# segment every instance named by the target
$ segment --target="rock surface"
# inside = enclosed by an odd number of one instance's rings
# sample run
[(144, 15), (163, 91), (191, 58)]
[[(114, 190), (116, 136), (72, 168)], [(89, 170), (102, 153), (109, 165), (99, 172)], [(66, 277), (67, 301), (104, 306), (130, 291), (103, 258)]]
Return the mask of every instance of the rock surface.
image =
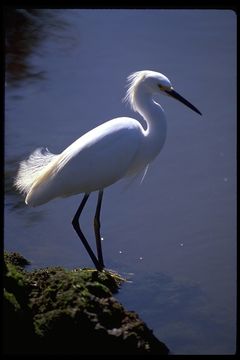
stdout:
[(122, 305), (113, 297), (113, 293), (117, 292), (121, 281), (119, 277), (106, 271), (100, 272), (96, 270), (86, 269), (67, 270), (59, 267), (41, 269), (33, 271), (25, 271), (24, 266), (29, 262), (17, 253), (5, 253), (4, 276), (4, 345), (6, 354), (82, 354), (89, 355), (110, 354), (114, 355), (125, 354), (150, 354), (167, 355), (169, 351), (165, 344), (159, 341), (135, 312), (126, 311)]

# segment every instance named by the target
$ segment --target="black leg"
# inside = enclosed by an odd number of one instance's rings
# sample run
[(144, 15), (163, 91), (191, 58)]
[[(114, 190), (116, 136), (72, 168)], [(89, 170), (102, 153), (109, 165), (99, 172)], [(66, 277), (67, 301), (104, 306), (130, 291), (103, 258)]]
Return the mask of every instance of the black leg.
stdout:
[(81, 230), (79, 223), (79, 219), (85, 205), (89, 197), (89, 194), (85, 194), (83, 199), (72, 221), (72, 224), (74, 228), (82, 242), (86, 249), (94, 264), (96, 268), (96, 269), (101, 271), (103, 268), (103, 267), (98, 260), (93, 252), (86, 239), (84, 235)]
[(98, 199), (95, 216), (94, 219), (94, 226), (96, 242), (97, 252), (98, 256), (98, 260), (100, 264), (101, 267), (104, 268), (104, 264), (102, 252), (101, 242), (100, 227), (101, 227), (100, 220), (100, 215), (102, 200), (103, 194), (103, 190), (100, 190), (98, 195)]

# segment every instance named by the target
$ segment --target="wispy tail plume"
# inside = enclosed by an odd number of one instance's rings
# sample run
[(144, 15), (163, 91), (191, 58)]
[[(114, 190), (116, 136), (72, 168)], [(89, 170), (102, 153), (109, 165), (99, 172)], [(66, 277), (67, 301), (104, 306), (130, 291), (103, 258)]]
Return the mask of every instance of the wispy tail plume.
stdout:
[(27, 194), (30, 190), (32, 186), (41, 173), (41, 172), (45, 171), (47, 165), (54, 159), (59, 156), (58, 155), (50, 153), (47, 148), (38, 148), (31, 154), (27, 160), (23, 160), (20, 165), (17, 175), (14, 182), (14, 186), (22, 193)]

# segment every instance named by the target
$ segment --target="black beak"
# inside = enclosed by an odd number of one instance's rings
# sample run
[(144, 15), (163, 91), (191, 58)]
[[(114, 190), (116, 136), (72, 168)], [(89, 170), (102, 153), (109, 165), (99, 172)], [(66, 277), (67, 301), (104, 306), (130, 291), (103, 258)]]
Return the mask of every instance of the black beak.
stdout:
[(197, 113), (201, 115), (202, 115), (200, 111), (198, 109), (185, 99), (179, 94), (174, 90), (172, 89), (170, 90), (165, 90), (166, 93), (174, 98), (178, 100)]

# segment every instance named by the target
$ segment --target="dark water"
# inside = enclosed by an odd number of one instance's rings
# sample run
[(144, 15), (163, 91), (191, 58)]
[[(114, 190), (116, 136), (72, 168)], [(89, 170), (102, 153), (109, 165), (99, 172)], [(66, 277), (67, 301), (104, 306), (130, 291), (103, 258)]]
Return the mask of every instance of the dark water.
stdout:
[[(103, 245), (106, 266), (128, 276), (131, 281), (123, 286), (117, 298), (130, 310), (136, 310), (158, 337), (176, 354), (231, 354), (235, 352), (236, 322), (236, 17), (232, 11), (200, 10), (37, 10), (29, 12), (22, 11), (7, 13), (7, 53), (5, 139), (5, 173), (6, 185), (5, 208), (5, 249), (20, 252), (32, 262), (32, 267), (59, 265), (71, 267), (93, 266), (71, 227), (71, 220), (82, 196), (53, 201), (36, 209), (27, 208), (23, 200), (11, 187), (19, 162), (39, 146), (47, 146), (51, 152), (58, 153), (86, 131), (105, 121), (118, 116), (136, 116), (121, 100), (125, 94), (126, 77), (132, 72), (145, 69), (160, 71), (170, 78), (176, 89), (203, 113), (202, 118), (179, 103), (165, 97), (156, 98), (165, 108), (168, 120), (168, 137), (163, 151), (151, 166), (145, 179), (140, 186), (140, 178), (129, 185), (126, 181), (120, 182), (105, 191), (102, 218)], [(88, 238), (93, 238), (91, 218), (94, 212), (96, 195), (92, 194), (82, 219), (83, 227)]]

